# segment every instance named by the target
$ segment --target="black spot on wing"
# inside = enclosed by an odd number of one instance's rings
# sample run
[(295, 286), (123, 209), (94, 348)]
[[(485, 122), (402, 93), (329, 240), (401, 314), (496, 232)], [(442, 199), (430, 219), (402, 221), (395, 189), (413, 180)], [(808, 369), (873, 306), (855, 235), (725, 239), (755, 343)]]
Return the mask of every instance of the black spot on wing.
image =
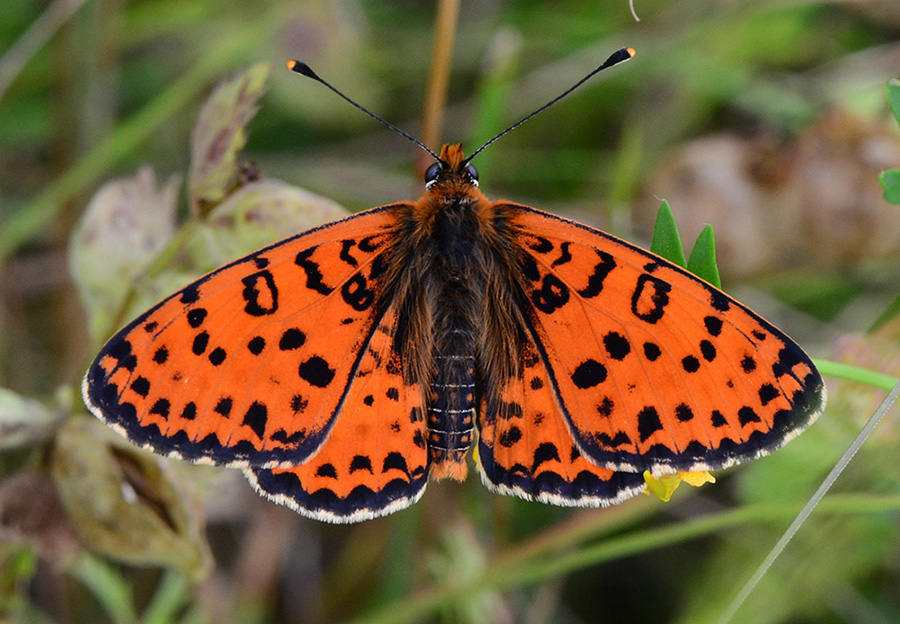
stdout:
[(645, 342), (643, 346), (644, 354), (647, 359), (652, 362), (657, 360), (661, 354), (661, 351), (658, 345), (652, 342)]
[(554, 246), (549, 240), (539, 236), (534, 236), (533, 241), (528, 243), (528, 247), (538, 253), (545, 254), (553, 250)]
[(694, 418), (694, 414), (690, 407), (684, 403), (682, 403), (677, 406), (675, 411), (676, 417), (679, 421), (684, 422), (690, 421)]
[(557, 448), (552, 442), (544, 442), (537, 447), (534, 452), (531, 472), (535, 473), (540, 465), (549, 461), (560, 461), (560, 456)]
[(197, 280), (199, 281), (189, 285), (182, 290), (179, 299), (180, 302), (184, 304), (191, 304), (196, 302), (199, 298), (199, 287), (202, 280)]
[(512, 426), (502, 432), (498, 438), (498, 444), (506, 448), (512, 447), (514, 445), (522, 439), (522, 431), (516, 426)]
[(582, 389), (590, 388), (598, 385), (607, 379), (607, 369), (603, 364), (592, 359), (588, 359), (577, 367), (571, 377), (576, 386)]
[(589, 277), (587, 286), (583, 289), (577, 291), (579, 295), (585, 298), (593, 298), (600, 294), (603, 288), (604, 281), (616, 266), (613, 256), (605, 252), (595, 250), (600, 260), (594, 267), (593, 274)]
[(614, 409), (615, 405), (614, 401), (609, 397), (605, 396), (596, 407), (599, 414), (606, 417), (610, 417)]
[(551, 267), (555, 267), (560, 266), (566, 264), (572, 260), (572, 256), (570, 252), (570, 247), (571, 243), (567, 241), (568, 242), (563, 242), (560, 246), (560, 256), (551, 263)]
[(209, 355), (209, 360), (214, 366), (218, 366), (222, 364), (226, 358), (227, 354), (225, 350), (220, 347), (216, 347)]
[(637, 284), (632, 296), (632, 313), (638, 318), (648, 323), (655, 324), (663, 317), (666, 307), (669, 303), (669, 293), (672, 287), (669, 283), (645, 273), (638, 278)]
[(662, 429), (662, 425), (656, 408), (652, 406), (646, 406), (638, 414), (638, 432), (642, 443), (648, 439), (656, 432)]
[(195, 308), (190, 310), (187, 314), (187, 319), (190, 326), (195, 329), (200, 327), (204, 321), (207, 316), (207, 310), (203, 308)]
[(722, 320), (717, 317), (713, 316), (706, 316), (704, 319), (704, 324), (709, 334), (713, 336), (719, 336), (721, 332), (723, 325)]
[(360, 455), (355, 455), (351, 461), (349, 469), (351, 474), (357, 471), (363, 470), (368, 472), (373, 475), (374, 473), (371, 460), (368, 456)]
[(722, 413), (718, 410), (713, 410), (711, 417), (711, 422), (712, 426), (717, 428), (725, 426), (728, 424), (726, 419)]
[(149, 412), (151, 414), (158, 415), (165, 419), (169, 417), (170, 403), (167, 399), (161, 398), (154, 403)]
[(623, 336), (616, 332), (608, 332), (603, 338), (604, 345), (610, 357), (616, 360), (622, 360), (630, 353), (631, 349), (629, 341)]
[(744, 406), (738, 410), (738, 415), (739, 421), (742, 426), (755, 422), (761, 422), (760, 418), (753, 409), (747, 406)]
[(311, 259), (311, 256), (318, 247), (314, 247), (298, 253), (295, 258), (295, 263), (303, 270), (306, 275), (306, 287), (323, 295), (329, 295), (334, 289), (329, 287), (322, 282), (323, 276), (319, 268), (319, 264)]
[(266, 427), (268, 415), (267, 406), (257, 401), (251, 404), (244, 416), (242, 423), (252, 429), (258, 438), (262, 439)]
[(195, 402), (188, 402), (184, 407), (180, 416), (182, 419), (189, 420), (194, 420), (196, 417), (197, 411)]
[(297, 328), (289, 328), (283, 332), (279, 342), (279, 350), (284, 351), (295, 350), (301, 347), (306, 342), (306, 336), (302, 331)]
[(385, 457), (382, 468), (383, 473), (387, 472), (390, 470), (400, 470), (409, 476), (409, 471), (405, 457), (400, 452), (391, 452)]
[(358, 261), (350, 254), (350, 250), (356, 245), (356, 241), (351, 239), (341, 241), (341, 251), (338, 257), (347, 264), (353, 267), (358, 267)]
[(145, 398), (148, 396), (151, 386), (149, 380), (143, 376), (139, 376), (132, 382), (130, 388), (139, 395)]
[(313, 356), (299, 365), (299, 376), (312, 386), (323, 388), (328, 386), (334, 378), (335, 374), (335, 370), (331, 369), (326, 360), (319, 356)]
[(764, 383), (760, 388), (758, 393), (760, 401), (763, 406), (767, 405), (770, 401), (776, 398), (780, 395), (779, 391), (770, 383)]
[(700, 367), (700, 362), (696, 357), (691, 355), (692, 356), (687, 356), (682, 359), (682, 366), (685, 371), (689, 373), (694, 373), (698, 371)]
[(724, 293), (709, 286), (710, 300), (711, 306), (715, 309), (722, 312), (728, 311), (730, 307), (730, 300)]
[(233, 400), (229, 397), (224, 397), (219, 400), (213, 410), (223, 416), (229, 416), (233, 405)]
[(703, 357), (706, 361), (711, 362), (716, 358), (717, 352), (716, 348), (710, 341), (706, 340), (702, 340), (700, 343), (700, 350)]
[(357, 273), (344, 283), (341, 289), (341, 295), (344, 301), (354, 309), (358, 311), (364, 311), (370, 307), (375, 299), (375, 292), (368, 287), (368, 283), (365, 277), (361, 274)]
[(272, 275), (269, 271), (265, 270), (247, 276), (241, 280), (244, 286), (242, 296), (245, 302), (244, 311), (253, 316), (263, 316), (273, 314), (278, 308), (278, 292)]
[(254, 355), (259, 355), (264, 349), (266, 344), (265, 339), (261, 336), (256, 336), (250, 340), (247, 345), (248, 350)]
[(316, 476), (320, 477), (336, 479), (338, 478), (337, 472), (335, 468), (332, 464), (328, 463), (324, 463), (318, 468), (316, 472)]
[(748, 354), (741, 360), (741, 367), (745, 373), (750, 373), (754, 371), (757, 367), (756, 362), (754, 358)]
[(551, 314), (563, 306), (569, 301), (570, 295), (568, 287), (557, 277), (552, 274), (546, 274), (543, 279), (540, 288), (533, 291), (531, 297), (533, 303), (538, 310), (547, 314)]
[(204, 331), (196, 335), (192, 343), (192, 352), (196, 355), (201, 355), (205, 352), (209, 342), (210, 335), (205, 331)]

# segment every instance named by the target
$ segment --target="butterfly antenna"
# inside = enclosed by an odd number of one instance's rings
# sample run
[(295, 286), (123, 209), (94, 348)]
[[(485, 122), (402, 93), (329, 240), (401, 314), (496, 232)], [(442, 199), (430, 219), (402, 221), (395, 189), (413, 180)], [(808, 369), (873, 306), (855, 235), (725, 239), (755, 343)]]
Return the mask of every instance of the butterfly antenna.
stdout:
[(469, 163), (483, 150), (497, 140), (510, 132), (556, 103), (578, 88), (596, 74), (603, 70), (630, 59), (635, 55), (635, 50), (631, 48), (622, 48), (614, 53), (603, 63), (585, 76), (570, 88), (525, 117), (515, 123), (486, 142), (466, 159), (464, 163)]
[(437, 154), (420, 141), (401, 129), (373, 113), (348, 97), (318, 75), (305, 63), (295, 60), (291, 60), (287, 62), (287, 68), (293, 72), (312, 79), (322, 84), (343, 99), (364, 113), (417, 145), (428, 153), (439, 162), (444, 162)]

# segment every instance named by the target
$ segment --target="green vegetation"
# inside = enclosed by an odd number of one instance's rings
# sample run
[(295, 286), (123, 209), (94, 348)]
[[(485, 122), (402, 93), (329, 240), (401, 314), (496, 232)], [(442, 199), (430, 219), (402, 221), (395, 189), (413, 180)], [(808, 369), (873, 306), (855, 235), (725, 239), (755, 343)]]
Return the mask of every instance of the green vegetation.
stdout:
[[(894, 2), (635, 2), (636, 23), (625, 0), (485, 3), (463, 2), (456, 28), (435, 23), (436, 3), (306, 0), (220, 3), (202, 0), (56, 1), (3, 0), (0, 49), (0, 621), (152, 623), (247, 622), (715, 622), (900, 374), (900, 85), (896, 80), (900, 24)], [(817, 357), (829, 386), (829, 409), (811, 429), (772, 456), (716, 474), (717, 484), (679, 489), (668, 504), (644, 495), (606, 511), (556, 508), (490, 494), (473, 475), (464, 484), (436, 482), (410, 510), (358, 525), (324, 526), (255, 496), (238, 472), (161, 459), (136, 449), (88, 416), (77, 388), (90, 358), (116, 327), (195, 276), (268, 242), (360, 209), (420, 195), (417, 149), (314, 84), (284, 70), (284, 60), (299, 57), (351, 97), (417, 137), (433, 131), (470, 149), (563, 91), (622, 45), (636, 48), (636, 58), (598, 76), (562, 102), (497, 142), (477, 160), (482, 190), (590, 223), (653, 250), (728, 290), (789, 333)], [(879, 428), (734, 619), (735, 623), (900, 621), (896, 556), (900, 535), (900, 421), (895, 411)], [(433, 38), (455, 38), (443, 121), (422, 118)], [(697, 240), (686, 262), (675, 220), (688, 241)]]

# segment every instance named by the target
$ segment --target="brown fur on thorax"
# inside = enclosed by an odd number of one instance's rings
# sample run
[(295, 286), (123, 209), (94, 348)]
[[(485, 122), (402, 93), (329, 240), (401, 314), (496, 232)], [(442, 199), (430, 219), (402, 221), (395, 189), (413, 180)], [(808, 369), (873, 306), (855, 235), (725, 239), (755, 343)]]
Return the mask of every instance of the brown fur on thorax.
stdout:
[[(422, 388), (424, 404), (430, 406), (433, 398), (430, 386), (437, 373), (435, 355), (455, 348), (451, 341), (460, 340), (470, 343), (475, 357), (476, 385), (476, 410), (486, 404), (498, 405), (500, 400), (496, 393), (510, 377), (519, 376), (524, 321), (517, 316), (523, 291), (519, 278), (519, 258), (513, 235), (513, 226), (505, 212), (503, 203), (489, 201), (466, 173), (466, 164), (459, 144), (442, 148), (441, 159), (444, 164), (440, 176), (416, 203), (397, 206), (400, 213), (390, 252), (383, 305), (393, 305), (398, 313), (398, 325), (394, 340), (402, 361), (406, 384)], [(466, 465), (462, 454), (451, 461), (433, 457), (432, 478), (465, 479)], [(446, 334), (447, 325), (461, 318), (467, 333), (463, 336)]]

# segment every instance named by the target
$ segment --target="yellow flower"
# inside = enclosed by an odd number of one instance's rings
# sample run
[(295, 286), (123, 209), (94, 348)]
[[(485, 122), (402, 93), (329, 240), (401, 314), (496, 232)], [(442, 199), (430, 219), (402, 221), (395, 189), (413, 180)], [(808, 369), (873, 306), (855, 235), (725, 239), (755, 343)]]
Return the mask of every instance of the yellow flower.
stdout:
[(679, 485), (683, 481), (694, 487), (698, 487), (708, 482), (714, 483), (715, 479), (708, 471), (688, 472), (680, 472), (673, 474), (654, 476), (649, 471), (645, 471), (644, 476), (646, 487), (644, 491), (646, 494), (652, 493), (665, 502), (669, 501), (672, 495)]

